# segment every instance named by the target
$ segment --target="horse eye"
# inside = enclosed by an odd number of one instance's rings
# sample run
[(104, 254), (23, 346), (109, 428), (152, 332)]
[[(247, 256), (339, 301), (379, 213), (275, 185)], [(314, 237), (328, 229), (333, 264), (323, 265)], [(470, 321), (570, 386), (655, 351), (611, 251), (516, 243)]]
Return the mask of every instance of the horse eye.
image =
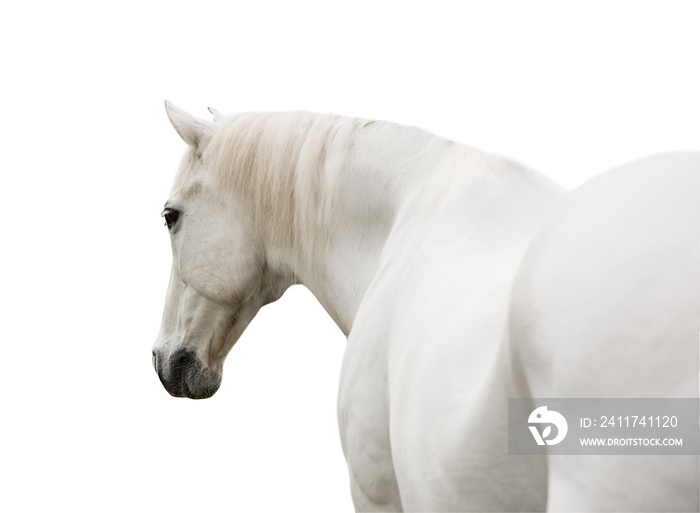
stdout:
[(166, 208), (161, 215), (161, 216), (165, 218), (165, 224), (170, 231), (178, 221), (180, 214), (180, 212), (174, 209), (170, 208)]

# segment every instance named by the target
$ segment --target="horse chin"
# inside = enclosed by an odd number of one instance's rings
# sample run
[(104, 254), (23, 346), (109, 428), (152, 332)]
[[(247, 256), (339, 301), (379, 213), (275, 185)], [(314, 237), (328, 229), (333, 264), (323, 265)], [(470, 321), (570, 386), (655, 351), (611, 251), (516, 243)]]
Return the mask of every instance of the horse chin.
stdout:
[(168, 393), (175, 397), (186, 397), (192, 399), (205, 399), (214, 395), (221, 384), (221, 371), (207, 368), (192, 349), (179, 349), (171, 355), (164, 369), (160, 369), (156, 365), (156, 369), (161, 382)]

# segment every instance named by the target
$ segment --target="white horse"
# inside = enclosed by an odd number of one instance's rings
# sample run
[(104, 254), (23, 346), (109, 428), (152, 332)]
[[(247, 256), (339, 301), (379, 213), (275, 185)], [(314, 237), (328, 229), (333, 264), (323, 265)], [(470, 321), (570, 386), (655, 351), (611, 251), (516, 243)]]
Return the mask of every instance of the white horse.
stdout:
[(340, 382), (338, 413), (342, 443), (349, 469), (353, 501), (358, 511), (698, 510), (698, 457), (573, 457), (509, 456), (507, 446), (507, 397), (698, 397), (697, 335), (700, 196), (700, 155), (685, 154), (656, 157), (605, 174), (570, 195), (550, 180), (515, 163), (415, 129), (382, 122), (306, 113), (242, 114), (225, 118), (213, 110), (214, 122), (200, 120), (166, 103), (169, 119), (189, 147), (163, 213), (171, 235), (173, 263), (161, 329), (153, 350), (155, 370), (171, 395), (206, 399), (218, 390), (224, 358), (261, 307), (279, 298), (290, 285), (300, 283), (309, 288), (348, 338)]

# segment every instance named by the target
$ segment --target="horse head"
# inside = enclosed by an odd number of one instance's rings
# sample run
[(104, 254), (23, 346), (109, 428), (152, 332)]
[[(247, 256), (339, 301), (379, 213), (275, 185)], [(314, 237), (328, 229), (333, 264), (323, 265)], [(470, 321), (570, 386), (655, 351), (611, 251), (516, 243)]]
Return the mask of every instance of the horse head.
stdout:
[(176, 131), (189, 146), (162, 214), (169, 232), (173, 256), (170, 280), (166, 296), (161, 328), (153, 349), (153, 364), (162, 383), (170, 394), (177, 397), (206, 398), (214, 394), (220, 385), (224, 359), (247, 326), (263, 305), (279, 298), (287, 287), (279, 277), (270, 272), (266, 262), (263, 239), (255, 228), (245, 196), (227, 193), (226, 201), (221, 197), (219, 184), (212, 171), (217, 164), (209, 146), (219, 127), (220, 116), (214, 111), (215, 122), (200, 120), (166, 102), (167, 113)]

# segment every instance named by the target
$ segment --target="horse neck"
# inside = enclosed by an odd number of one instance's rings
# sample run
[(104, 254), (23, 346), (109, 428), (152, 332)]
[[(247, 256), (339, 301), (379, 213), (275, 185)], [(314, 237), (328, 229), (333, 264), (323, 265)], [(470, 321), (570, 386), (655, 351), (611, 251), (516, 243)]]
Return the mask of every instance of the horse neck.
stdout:
[[(522, 168), (513, 163), (451, 142), (421, 130), (384, 123), (370, 123), (355, 133), (351, 150), (340, 169), (324, 169), (323, 174), (337, 175), (337, 188), (324, 230), (325, 236), (314, 240), (319, 247), (294, 252), (294, 257), (286, 261), (296, 280), (311, 291), (346, 335), (350, 332), (359, 306), (379, 268), (387, 241), (415, 223), (417, 218), (426, 226), (442, 224), (440, 216), (450, 220), (458, 231), (473, 220), (477, 224), (490, 213), (461, 209), (465, 196), (475, 197), (489, 180), (496, 180), (507, 196), (503, 200), (519, 221), (541, 217), (539, 205), (550, 205), (561, 193), (561, 189), (545, 178), (528, 171), (522, 174)], [(515, 166), (518, 171), (508, 180), (508, 170), (493, 171), (495, 167), (506, 168)], [(516, 202), (523, 205), (519, 213), (512, 207)], [(522, 192), (528, 189), (523, 202)]]
[(348, 137), (334, 137), (322, 150), (324, 157), (307, 159), (302, 152), (301, 161), (317, 161), (322, 163), (322, 169), (313, 171), (302, 165), (297, 168), (295, 209), (296, 225), (304, 227), (291, 238), (280, 236), (268, 238), (266, 245), (268, 266), (278, 276), (287, 276), (287, 283), (301, 283), (311, 291), (344, 333), (348, 335), (361, 301), (379, 267), (382, 250), (394, 223), (405, 193), (424, 174), (448, 142), (420, 130), (397, 126), (389, 123), (352, 120), (352, 134)]

